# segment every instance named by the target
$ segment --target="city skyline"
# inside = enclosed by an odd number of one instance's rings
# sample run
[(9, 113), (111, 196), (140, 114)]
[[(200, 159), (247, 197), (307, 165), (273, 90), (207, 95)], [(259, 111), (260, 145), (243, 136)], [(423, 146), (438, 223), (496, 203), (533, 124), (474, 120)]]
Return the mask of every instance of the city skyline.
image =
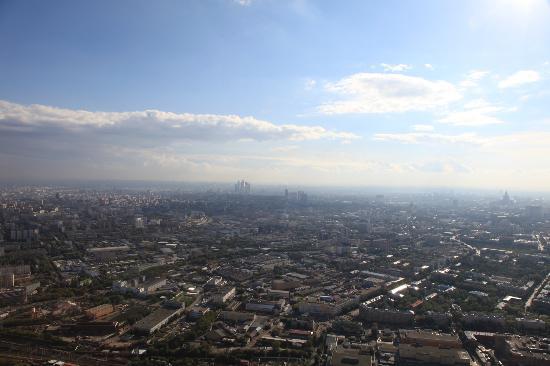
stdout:
[(58, 2), (63, 5), (55, 8), (40, 2), (0, 2), (0, 55), (0, 93), (0, 165), (2, 180), (102, 179), (233, 182), (244, 177), (254, 184), (443, 187), (547, 191), (550, 168), (550, 3), (544, 0), (502, 1), (348, 3), (345, 7), (331, 2), (254, 0), (248, 1), (221, 0), (186, 2), (101, 2), (93, 3)]

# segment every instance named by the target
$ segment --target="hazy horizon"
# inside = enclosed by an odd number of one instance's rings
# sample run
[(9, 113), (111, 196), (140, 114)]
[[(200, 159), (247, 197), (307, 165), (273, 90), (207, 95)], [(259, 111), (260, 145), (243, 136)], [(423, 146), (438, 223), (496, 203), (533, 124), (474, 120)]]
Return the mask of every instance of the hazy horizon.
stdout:
[[(490, 188), (475, 188), (440, 186), (424, 186), (388, 185), (384, 186), (368, 185), (291, 184), (259, 183), (246, 181), (252, 185), (251, 195), (284, 195), (285, 189), (295, 192), (301, 190), (314, 195), (361, 196), (392, 195), (439, 195), (443, 197), (466, 196), (490, 198), (500, 200), (506, 191), (513, 198), (533, 200), (550, 199), (550, 190), (511, 190), (507, 188), (496, 187)], [(172, 191), (185, 190), (191, 192), (217, 192), (225, 194), (233, 194), (236, 181), (219, 181), (135, 180), (113, 179), (77, 179), (61, 180), (52, 179), (48, 180), (0, 180), (0, 187), (73, 188), (108, 190), (113, 189), (142, 191), (147, 190)]]

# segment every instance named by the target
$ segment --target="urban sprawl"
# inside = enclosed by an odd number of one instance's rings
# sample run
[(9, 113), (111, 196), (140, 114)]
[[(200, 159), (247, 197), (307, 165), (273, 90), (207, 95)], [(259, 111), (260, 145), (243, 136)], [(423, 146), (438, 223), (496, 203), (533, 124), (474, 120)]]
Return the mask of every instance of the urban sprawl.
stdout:
[(53, 186), (3, 186), (0, 191), (0, 365), (387, 365), (550, 365), (550, 210), (544, 200), (503, 192), (491, 195), (444, 192), (438, 193), (333, 194), (308, 192), (307, 188), (258, 190), (246, 180), (220, 189), (155, 189)]

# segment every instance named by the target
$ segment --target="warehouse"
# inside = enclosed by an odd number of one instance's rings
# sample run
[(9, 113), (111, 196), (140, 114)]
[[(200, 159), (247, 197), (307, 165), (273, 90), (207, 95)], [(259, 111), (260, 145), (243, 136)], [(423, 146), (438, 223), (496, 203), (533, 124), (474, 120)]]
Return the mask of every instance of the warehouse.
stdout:
[(134, 328), (139, 332), (142, 333), (152, 334), (166, 324), (171, 320), (178, 315), (183, 312), (184, 308), (173, 309), (169, 309), (161, 308), (156, 310), (152, 313), (147, 316), (136, 323)]

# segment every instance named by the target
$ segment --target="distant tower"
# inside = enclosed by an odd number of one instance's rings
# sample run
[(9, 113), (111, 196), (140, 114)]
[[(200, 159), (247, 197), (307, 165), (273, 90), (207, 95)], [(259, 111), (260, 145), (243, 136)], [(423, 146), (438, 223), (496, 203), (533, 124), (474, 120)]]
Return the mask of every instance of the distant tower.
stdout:
[(297, 194), (297, 201), (303, 203), (307, 203), (307, 198), (308, 198), (306, 193), (302, 191), (298, 191)]
[(144, 228), (145, 225), (144, 218), (140, 217), (136, 217), (134, 222), (135, 224), (135, 228), (139, 229)]
[(502, 203), (507, 205), (510, 204), (511, 200), (507, 191), (505, 191), (505, 192), (502, 199)]
[(235, 193), (240, 194), (249, 194), (251, 190), (251, 185), (250, 183), (245, 181), (246, 180), (240, 180), (242, 181), (237, 181), (237, 183), (235, 185)]

